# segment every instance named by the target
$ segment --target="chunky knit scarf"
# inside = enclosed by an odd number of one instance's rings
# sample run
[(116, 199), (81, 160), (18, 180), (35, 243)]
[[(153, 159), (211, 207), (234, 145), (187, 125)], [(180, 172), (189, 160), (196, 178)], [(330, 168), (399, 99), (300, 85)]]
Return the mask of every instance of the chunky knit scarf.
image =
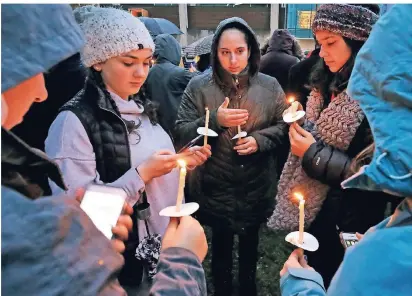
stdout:
[[(269, 219), (268, 223), (268, 227), (278, 230), (294, 230), (298, 229), (299, 217), (298, 203), (293, 196), (294, 191), (300, 191), (305, 197), (305, 223), (308, 227), (313, 221), (320, 210), (329, 190), (329, 186), (307, 176), (302, 167), (300, 158), (290, 153), (281, 176), (278, 187), (278, 193), (276, 197), (276, 207), (273, 214)], [(334, 147), (343, 151), (347, 150), (359, 126), (364, 118), (364, 114), (356, 101), (350, 98), (345, 91), (341, 92), (323, 111), (324, 100), (320, 93), (312, 90), (307, 103), (306, 117), (304, 128), (312, 134), (317, 141), (322, 141), (326, 144)]]

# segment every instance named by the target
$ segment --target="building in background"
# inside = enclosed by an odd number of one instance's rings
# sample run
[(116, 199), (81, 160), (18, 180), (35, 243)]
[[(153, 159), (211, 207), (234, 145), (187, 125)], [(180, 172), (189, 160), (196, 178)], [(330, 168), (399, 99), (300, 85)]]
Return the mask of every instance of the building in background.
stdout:
[[(310, 28), (317, 5), (315, 4), (243, 4), (239, 5), (235, 4), (119, 4), (122, 8), (129, 11), (137, 16), (146, 16), (167, 19), (177, 25), (184, 34), (177, 37), (180, 43), (183, 47), (203, 37), (213, 33), (220, 21), (235, 16), (243, 18), (253, 29), (257, 35), (258, 41), (262, 44), (271, 34), (275, 29), (282, 28), (286, 28), (299, 39), (303, 50), (312, 50), (314, 47), (314, 42)], [(111, 4), (101, 4), (101, 6), (111, 6)]]
[[(180, 28), (185, 34), (177, 37), (182, 46), (187, 45), (203, 37), (213, 33), (220, 21), (233, 16), (241, 17), (253, 28), (257, 35), (259, 42), (263, 42), (270, 34), (274, 30), (278, 28), (283, 28), (284, 22), (284, 13), (279, 4), (243, 4), (239, 5), (233, 4), (120, 4), (123, 9), (131, 11), (131, 13), (152, 17), (168, 19)], [(111, 6), (105, 4), (101, 4), (101, 6)]]
[[(296, 36), (303, 50), (308, 51), (314, 49), (315, 44), (312, 32), (311, 27), (317, 8), (320, 4), (243, 4), (239, 5), (235, 4), (102, 4), (99, 6), (117, 6), (129, 11), (136, 16), (144, 16), (160, 18), (165, 18), (177, 25), (184, 34), (177, 37), (180, 43), (183, 47), (203, 37), (213, 33), (220, 21), (227, 18), (235, 16), (243, 18), (253, 29), (257, 33), (258, 41), (262, 44), (268, 38), (275, 29), (279, 29), (287, 28), (292, 34)], [(394, 4), (379, 4), (381, 8), (381, 14), (385, 13)], [(80, 4), (72, 4), (73, 8)]]
[(295, 36), (296, 36), (303, 50), (310, 50), (314, 49), (315, 44), (311, 27), (317, 8), (320, 4), (286, 4), (286, 12), (287, 14), (286, 19), (286, 23), (285, 27)]

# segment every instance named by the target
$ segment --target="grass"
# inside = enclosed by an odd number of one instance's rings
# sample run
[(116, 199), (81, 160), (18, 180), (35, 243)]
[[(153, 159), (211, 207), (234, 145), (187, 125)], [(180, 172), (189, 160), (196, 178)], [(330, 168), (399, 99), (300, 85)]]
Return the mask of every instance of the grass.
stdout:
[[(268, 229), (265, 225), (261, 227), (260, 234), (257, 271), (257, 290), (259, 296), (275, 296), (280, 295), (279, 284), (279, 272), (282, 268), (284, 263), (290, 254), (294, 247), (284, 241), (286, 234), (285, 232), (276, 232)], [(209, 247), (209, 251), (207, 256), (204, 261), (203, 265), (205, 270), (208, 290), (208, 295), (213, 295), (214, 289), (212, 282), (211, 271), (211, 229), (204, 225)], [(238, 282), (237, 278), (238, 270), (238, 264), (237, 260), (238, 256), (238, 241), (236, 237), (233, 252), (234, 263), (233, 270), (233, 279), (234, 295), (238, 295)]]

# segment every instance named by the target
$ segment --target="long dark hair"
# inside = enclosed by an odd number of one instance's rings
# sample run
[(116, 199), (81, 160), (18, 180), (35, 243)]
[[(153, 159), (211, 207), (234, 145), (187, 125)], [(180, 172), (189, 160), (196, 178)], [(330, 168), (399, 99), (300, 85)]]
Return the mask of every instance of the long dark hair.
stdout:
[(347, 177), (347, 178), (354, 174), (358, 172), (362, 166), (370, 164), (372, 160), (375, 148), (375, 143), (372, 143), (359, 153), (351, 163), (350, 168), (349, 175), (345, 177)]
[[(158, 115), (158, 104), (150, 100), (147, 94), (146, 90), (146, 86), (144, 83), (143, 85), (137, 94), (132, 95), (128, 98), (135, 101), (144, 107), (144, 111), (143, 114), (146, 114), (153, 125), (159, 124)], [(120, 118), (121, 116), (120, 112), (117, 107), (117, 106), (111, 96), (107, 89), (102, 77), (101, 72), (97, 71), (92, 67), (88, 71), (88, 82), (92, 84), (103, 91), (107, 100), (111, 103), (114, 110)], [(140, 127), (141, 122), (139, 122), (136, 128)]]
[(325, 101), (329, 101), (332, 93), (338, 94), (339, 93), (346, 89), (350, 76), (352, 72), (357, 54), (363, 45), (365, 41), (359, 41), (350, 39), (343, 37), (344, 42), (350, 47), (351, 51), (351, 55), (344, 65), (339, 71), (335, 73), (331, 72), (325, 63), (323, 59), (319, 59), (312, 70), (310, 76), (309, 81), (311, 88), (315, 88), (320, 92), (323, 97)]

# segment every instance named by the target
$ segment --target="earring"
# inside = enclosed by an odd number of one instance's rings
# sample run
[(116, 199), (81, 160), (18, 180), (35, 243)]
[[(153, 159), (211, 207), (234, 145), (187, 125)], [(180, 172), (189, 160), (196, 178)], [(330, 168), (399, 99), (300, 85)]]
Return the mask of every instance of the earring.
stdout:
[(101, 71), (101, 67), (97, 66), (94, 66), (94, 69), (97, 71)]

